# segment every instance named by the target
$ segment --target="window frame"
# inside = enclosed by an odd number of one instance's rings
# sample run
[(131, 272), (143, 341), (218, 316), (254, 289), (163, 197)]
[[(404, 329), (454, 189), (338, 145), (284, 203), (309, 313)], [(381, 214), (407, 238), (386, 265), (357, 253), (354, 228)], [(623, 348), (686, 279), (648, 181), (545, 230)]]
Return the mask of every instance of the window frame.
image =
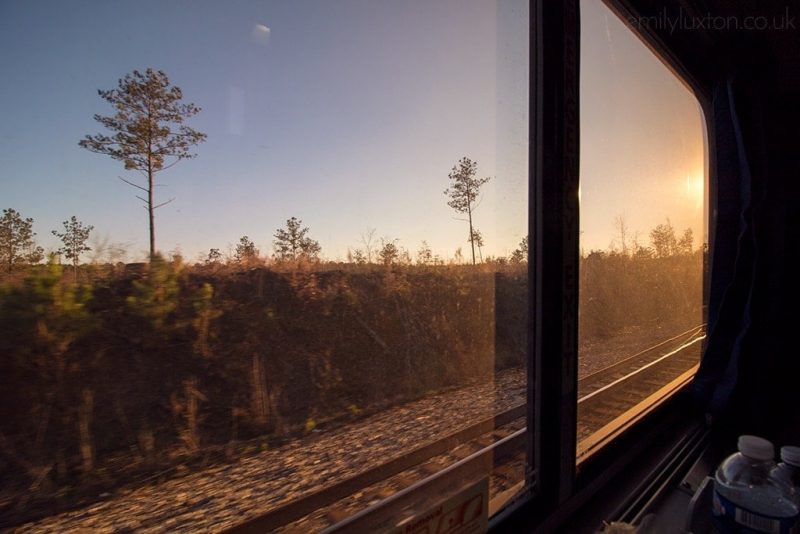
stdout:
[(562, 503), (572, 494), (575, 472), (577, 401), (577, 362), (579, 227), (578, 187), (579, 183), (579, 107), (580, 43), (579, 0), (556, 2), (537, 0), (530, 12), (535, 13), (531, 33), (535, 37), (532, 72), (531, 131), (530, 171), (532, 196), (529, 210), (534, 238), (531, 257), (533, 298), (532, 325), (534, 340), (531, 352), (535, 368), (532, 428), (534, 433), (530, 441), (535, 444), (533, 488), (545, 507), (552, 508)]
[[(529, 234), (532, 238), (529, 254), (530, 318), (528, 362), (528, 463), (528, 494), (490, 519), (490, 530), (555, 528), (635, 458), (635, 450), (642, 450), (665, 426), (694, 422), (694, 417), (686, 415), (688, 390), (686, 386), (654, 411), (576, 467), (577, 431), (579, 239), (580, 216), (578, 195), (579, 177), (580, 103), (580, 0), (530, 0), (529, 163)], [(685, 84), (699, 102), (706, 136), (706, 221), (709, 246), (703, 262), (703, 316), (708, 321), (710, 261), (713, 255), (717, 201), (713, 108), (708, 84), (693, 76), (656, 31), (646, 27), (633, 27), (630, 22), (640, 15), (629, 0), (603, 0), (606, 6)]]

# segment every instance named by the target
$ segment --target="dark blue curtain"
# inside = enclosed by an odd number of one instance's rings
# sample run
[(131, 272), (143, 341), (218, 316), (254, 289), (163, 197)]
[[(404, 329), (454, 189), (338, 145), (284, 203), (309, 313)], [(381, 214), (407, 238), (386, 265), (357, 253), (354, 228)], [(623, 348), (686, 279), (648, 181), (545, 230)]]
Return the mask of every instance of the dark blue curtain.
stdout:
[(734, 433), (752, 433), (768, 437), (778, 444), (800, 444), (800, 349), (794, 347), (792, 328), (799, 330), (795, 309), (798, 270), (789, 255), (799, 248), (796, 238), (798, 203), (797, 190), (800, 137), (797, 95), (782, 91), (776, 75), (759, 68), (730, 78), (717, 85), (713, 93), (713, 110), (710, 122), (716, 142), (714, 161), (716, 168), (712, 185), (712, 246), (709, 261), (708, 339), (702, 363), (693, 385), (696, 399), (714, 424)]

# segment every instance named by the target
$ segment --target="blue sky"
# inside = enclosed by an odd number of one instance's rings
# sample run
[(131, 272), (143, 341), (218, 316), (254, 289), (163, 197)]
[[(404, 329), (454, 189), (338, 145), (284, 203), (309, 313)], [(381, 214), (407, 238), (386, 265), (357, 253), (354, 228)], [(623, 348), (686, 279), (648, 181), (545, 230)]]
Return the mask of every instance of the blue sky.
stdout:
[[(191, 260), (213, 247), (225, 250), (245, 234), (264, 252), (271, 252), (272, 233), (292, 215), (302, 219), (329, 259), (342, 259), (368, 227), (415, 252), (423, 238), (443, 257), (452, 257), (457, 246), (467, 251), (468, 228), (446, 204), (447, 173), (462, 155), (477, 160), (479, 175), (492, 177), (474, 217), (486, 243), (483, 255), (509, 254), (527, 231), (527, 2), (474, 0), (162, 1), (0, 1), (0, 61), (4, 74), (0, 101), (0, 207), (12, 207), (34, 220), (40, 243), (49, 249), (58, 245), (50, 232), (71, 215), (95, 226), (95, 234), (129, 246), (129, 259), (141, 258), (147, 246), (146, 212), (118, 176), (135, 179), (120, 163), (77, 147), (82, 136), (103, 131), (91, 116), (113, 112), (96, 91), (115, 87), (118, 79), (134, 69), (163, 69), (189, 100), (204, 109), (189, 125), (209, 135), (197, 156), (158, 175), (157, 202), (173, 197), (177, 200), (157, 211), (156, 240), (161, 251), (179, 250)], [(582, 122), (583, 238), (588, 248), (605, 248), (613, 234), (613, 217), (624, 211), (632, 227), (648, 230), (666, 214), (682, 229), (691, 218), (672, 205), (638, 211), (642, 198), (657, 188), (674, 191), (680, 207), (687, 174), (702, 172), (701, 132), (692, 97), (644, 47), (595, 0), (584, 2), (584, 38), (601, 40), (583, 52)], [(658, 153), (655, 157), (634, 159), (617, 155), (621, 147)], [(605, 193), (615, 180), (631, 194), (607, 199)], [(630, 116), (640, 116), (650, 129), (628, 125)], [(654, 89), (665, 104), (651, 113)], [(670, 116), (688, 119), (656, 127)], [(668, 133), (672, 149), (659, 148)], [(630, 68), (646, 73), (631, 78)]]

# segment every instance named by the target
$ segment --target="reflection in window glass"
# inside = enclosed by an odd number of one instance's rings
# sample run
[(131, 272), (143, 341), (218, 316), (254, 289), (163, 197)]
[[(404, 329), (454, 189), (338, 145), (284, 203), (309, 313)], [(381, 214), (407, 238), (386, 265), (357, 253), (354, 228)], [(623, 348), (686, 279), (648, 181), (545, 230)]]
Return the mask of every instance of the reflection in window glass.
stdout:
[[(216, 531), (277, 511), (260, 527), (318, 531), (484, 450), (489, 461), (468, 481), (488, 484), (489, 510), (497, 510), (523, 487), (526, 380), (527, 276), (528, 22), (527, 1), (356, 2), (347, 0), (290, 2), (9, 3), (0, 8), (0, 57), (6, 80), (0, 86), (0, 199), (0, 474), (0, 524), (35, 531), (134, 529)], [(314, 493), (313, 514), (291, 505)], [(495, 455), (493, 444), (507, 437), (518, 445)], [(392, 521), (406, 520), (424, 508), (404, 508)], [(355, 480), (346, 492), (328, 490), (345, 480)]]
[(690, 378), (699, 359), (703, 328), (703, 261), (706, 248), (706, 149), (703, 115), (698, 101), (680, 79), (643, 44), (602, 2), (581, 2), (581, 179), (578, 451), (579, 459), (586, 456)]

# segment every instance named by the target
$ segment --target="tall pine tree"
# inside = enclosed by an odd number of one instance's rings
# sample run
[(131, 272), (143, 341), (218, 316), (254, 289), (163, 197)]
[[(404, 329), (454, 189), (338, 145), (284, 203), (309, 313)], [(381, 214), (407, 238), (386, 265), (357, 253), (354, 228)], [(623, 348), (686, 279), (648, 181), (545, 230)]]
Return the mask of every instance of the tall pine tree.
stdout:
[(145, 203), (149, 219), (149, 245), (151, 261), (156, 253), (154, 211), (175, 198), (157, 204), (154, 197), (154, 174), (173, 166), (180, 160), (195, 157), (189, 150), (195, 145), (205, 140), (207, 135), (185, 125), (184, 121), (198, 113), (201, 109), (192, 103), (185, 104), (181, 102), (183, 96), (180, 88), (171, 86), (166, 73), (148, 68), (144, 73), (135, 70), (121, 79), (116, 89), (97, 91), (100, 96), (115, 108), (116, 112), (113, 116), (94, 115), (95, 119), (114, 134), (88, 135), (79, 142), (80, 146), (94, 152), (106, 155), (123, 162), (126, 170), (135, 170), (144, 176), (145, 186), (122, 178), (126, 183), (142, 191), (146, 196), (136, 196)]

